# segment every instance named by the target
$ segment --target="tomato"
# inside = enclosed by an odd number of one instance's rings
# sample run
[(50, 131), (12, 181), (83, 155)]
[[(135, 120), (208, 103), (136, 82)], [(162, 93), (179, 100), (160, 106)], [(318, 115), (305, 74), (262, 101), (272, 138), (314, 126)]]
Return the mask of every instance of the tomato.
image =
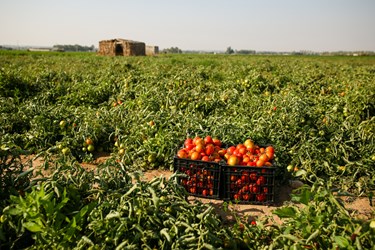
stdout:
[(234, 182), (238, 179), (237, 178), (235, 175), (231, 175), (230, 177), (230, 181), (233, 182)]
[(92, 145), (93, 144), (93, 140), (90, 138), (86, 138), (85, 142), (87, 146), (88, 145)]
[(70, 153), (70, 149), (66, 147), (67, 148), (63, 148), (62, 151), (62, 152), (64, 155), (68, 155)]
[(214, 145), (217, 146), (221, 147), (222, 145), (222, 144), (221, 140), (217, 139), (218, 138), (213, 138), (212, 140)]
[(257, 167), (261, 167), (266, 163), (264, 161), (259, 159), (259, 160), (256, 161), (256, 165)]
[(206, 145), (209, 144), (213, 144), (214, 143), (212, 137), (208, 135), (208, 137), (207, 135), (204, 139), (204, 141)]
[(189, 189), (190, 193), (195, 194), (196, 192), (196, 187), (192, 187)]
[(187, 144), (186, 143), (185, 148), (190, 151), (191, 150), (195, 148), (193, 147), (195, 147), (193, 143), (189, 143), (191, 144)]
[(234, 194), (234, 200), (239, 201), (240, 199), (240, 195), (238, 194)]
[(210, 155), (214, 153), (214, 145), (212, 144), (206, 144), (205, 151), (206, 155)]
[(233, 154), (234, 150), (235, 152), (236, 147), (232, 146), (227, 149), (227, 153), (232, 154)]
[(248, 175), (244, 175), (244, 173), (241, 177), (242, 182), (246, 183), (249, 182), (249, 176)]
[(260, 188), (259, 186), (254, 184), (250, 184), (249, 187), (249, 192), (255, 194), (259, 193), (260, 192)]
[(273, 147), (271, 146), (267, 146), (265, 150), (266, 154), (270, 160), (273, 159), (274, 155), (274, 151), (275, 152)]
[(89, 152), (93, 152), (95, 149), (94, 145), (90, 144), (89, 144), (87, 148), (87, 149)]
[(198, 145), (203, 145), (204, 147), (205, 143), (204, 140), (200, 137), (195, 137), (193, 140), (193, 144), (197, 146)]
[(231, 166), (234, 166), (239, 164), (239, 159), (238, 157), (234, 155), (230, 155), (227, 161), (227, 164)]
[(208, 190), (206, 189), (205, 188), (202, 192), (203, 197), (204, 196), (207, 196), (208, 194)]
[(250, 149), (254, 149), (255, 145), (254, 141), (250, 140), (252, 139), (249, 139), (245, 140), (245, 141), (243, 145), (249, 150)]
[(224, 149), (220, 149), (219, 148), (218, 153), (221, 157), (225, 157), (223, 156), (228, 152)]
[(210, 196), (213, 196), (214, 195), (214, 191), (213, 188), (210, 188), (209, 193)]
[(205, 151), (205, 148), (203, 144), (199, 144), (195, 146), (195, 151), (196, 151), (200, 153)]
[(261, 193), (263, 194), (258, 194), (256, 195), (256, 199), (261, 202), (265, 201), (266, 199), (266, 194)]
[(260, 176), (257, 180), (257, 182), (256, 180), (257, 185), (262, 185), (266, 184), (266, 180), (264, 176)]
[(195, 151), (193, 151), (190, 157), (191, 160), (200, 160), (201, 156), (199, 152)]
[(210, 161), (210, 160), (209, 156), (206, 155), (202, 157), (201, 160), (204, 161)]
[(266, 153), (263, 153), (263, 154), (259, 156), (259, 160), (263, 161), (264, 162), (270, 161), (269, 160), (269, 158)]
[(188, 157), (188, 154), (185, 149), (180, 149), (177, 154), (178, 158), (182, 158), (183, 159)]
[(248, 201), (250, 198), (249, 194), (244, 194), (243, 193), (242, 198), (244, 201)]
[(193, 144), (193, 139), (189, 138), (187, 138), (186, 140), (185, 138), (184, 145), (185, 147), (190, 144)]
[(63, 120), (61, 122), (60, 120), (59, 126), (62, 128), (66, 126), (66, 122), (67, 121)]

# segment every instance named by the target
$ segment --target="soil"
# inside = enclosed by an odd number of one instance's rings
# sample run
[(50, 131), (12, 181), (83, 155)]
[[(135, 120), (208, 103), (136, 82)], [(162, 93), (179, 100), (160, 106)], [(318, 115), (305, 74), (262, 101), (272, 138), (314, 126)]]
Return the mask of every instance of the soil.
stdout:
[[(250, 221), (259, 217), (268, 216), (272, 216), (276, 223), (282, 223), (281, 219), (277, 216), (272, 214), (272, 211), (281, 206), (286, 202), (290, 200), (290, 195), (293, 190), (304, 184), (299, 181), (292, 181), (287, 185), (279, 187), (276, 195), (277, 199), (272, 206), (264, 205), (234, 204), (229, 205), (229, 212), (224, 210), (224, 201), (220, 200), (208, 199), (201, 198), (199, 197), (189, 196), (188, 200), (192, 202), (199, 200), (200, 202), (212, 204), (216, 211), (224, 220), (229, 222), (234, 220), (234, 214)], [(355, 217), (362, 220), (369, 220), (374, 219), (375, 211), (375, 207), (371, 206), (370, 202), (368, 197), (341, 197), (347, 210)], [(151, 170), (143, 173), (142, 180), (151, 180), (156, 177), (163, 177), (168, 178), (174, 173), (168, 170)], [(44, 161), (40, 158), (35, 158), (35, 156), (29, 156), (25, 157), (22, 157), (23, 162), (31, 161), (34, 168), (40, 171), (45, 175), (50, 174), (50, 171), (43, 169)], [(87, 170), (91, 170), (111, 157), (107, 154), (100, 154), (95, 156), (95, 160), (90, 163), (81, 163), (81, 166)], [(375, 204), (375, 198), (373, 198), (372, 203)]]

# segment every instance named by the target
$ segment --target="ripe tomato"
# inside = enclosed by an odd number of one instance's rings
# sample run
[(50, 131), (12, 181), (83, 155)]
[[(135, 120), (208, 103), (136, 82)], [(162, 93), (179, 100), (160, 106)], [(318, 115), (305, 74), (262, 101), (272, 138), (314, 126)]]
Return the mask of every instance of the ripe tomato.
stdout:
[(203, 189), (202, 194), (203, 196), (207, 196), (208, 194), (208, 190), (207, 189)]
[(256, 181), (258, 179), (257, 174), (258, 173), (253, 172), (252, 174), (251, 172), (249, 176), (251, 181)]
[(248, 150), (251, 149), (253, 149), (255, 146), (254, 140), (253, 142), (251, 139), (247, 139), (246, 141), (245, 139), (244, 145)]
[(191, 160), (200, 160), (201, 156), (199, 152), (195, 151), (193, 151), (190, 157)]
[(178, 158), (182, 158), (183, 159), (188, 157), (188, 154), (185, 149), (180, 149), (177, 154)]
[(264, 163), (270, 160), (269, 159), (269, 158), (266, 153), (264, 153), (259, 156), (259, 160), (263, 161)]
[(184, 145), (185, 147), (189, 144), (193, 144), (193, 139), (189, 138), (188, 138), (184, 141)]
[(237, 147), (231, 146), (227, 149), (227, 153), (232, 154), (233, 154), (233, 153), (236, 148)]
[(262, 185), (266, 184), (266, 180), (264, 176), (260, 176), (257, 180), (257, 182), (256, 180), (257, 185)]
[(92, 145), (93, 144), (93, 140), (90, 138), (88, 138), (85, 140), (87, 146), (88, 145)]
[(270, 160), (273, 159), (274, 155), (274, 148), (271, 146), (267, 146), (265, 150), (266, 154)]
[(196, 194), (196, 187), (192, 187), (189, 189), (190, 193), (195, 194)]
[(250, 198), (249, 194), (244, 194), (243, 193), (242, 198), (244, 201), (248, 201)]
[(217, 139), (218, 138), (213, 138), (212, 140), (214, 145), (217, 146), (221, 147), (222, 145), (222, 144), (221, 140)]
[(197, 146), (196, 144), (195, 151), (200, 152), (198, 153), (204, 152), (205, 148), (203, 144), (198, 144)]
[(193, 143), (188, 143), (190, 144), (186, 144), (185, 147), (186, 149), (190, 151), (191, 150), (195, 147)]
[(240, 199), (240, 194), (234, 194), (234, 200), (239, 201)]
[(208, 137), (207, 135), (204, 139), (205, 144), (206, 142), (206, 146), (208, 144), (213, 144), (214, 143), (212, 137), (208, 135)]
[(214, 153), (214, 145), (212, 144), (206, 144), (205, 151), (206, 155), (210, 155)]
[(201, 160), (204, 161), (208, 161), (206, 162), (210, 161), (210, 160), (209, 156), (206, 155), (202, 157)]
[(256, 195), (256, 199), (261, 202), (265, 201), (266, 199), (266, 194), (262, 193), (263, 194), (258, 194)]
[(227, 164), (231, 166), (234, 166), (239, 164), (239, 159), (238, 157), (234, 155), (230, 155), (227, 161)]
[(257, 167), (261, 167), (266, 163), (264, 161), (259, 159), (259, 160), (256, 161), (256, 165)]

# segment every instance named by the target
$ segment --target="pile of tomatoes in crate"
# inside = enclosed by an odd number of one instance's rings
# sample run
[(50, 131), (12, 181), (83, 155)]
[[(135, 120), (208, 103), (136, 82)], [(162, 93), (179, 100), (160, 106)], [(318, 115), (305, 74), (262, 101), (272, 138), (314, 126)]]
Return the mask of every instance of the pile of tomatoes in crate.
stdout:
[(181, 178), (180, 182), (191, 195), (217, 199), (233, 200), (244, 203), (262, 204), (274, 202), (274, 185), (275, 169), (272, 164), (275, 154), (274, 147), (270, 145), (266, 146), (261, 146), (257, 145), (250, 139), (245, 140), (244, 142), (233, 146), (225, 147), (221, 140), (207, 136), (203, 138), (198, 137), (185, 139), (183, 147), (179, 149), (175, 158), (174, 163), (175, 170), (184, 173), (186, 177)]
[(224, 161), (227, 165), (232, 166), (240, 165), (241, 166), (257, 166), (255, 167), (271, 166), (275, 151), (273, 146), (269, 146), (261, 147), (257, 145), (249, 138), (242, 143), (225, 148), (220, 140), (207, 135), (204, 139), (198, 136), (194, 138), (187, 138), (184, 142), (183, 148), (178, 151), (177, 156), (178, 158), (196, 160), (220, 162)]

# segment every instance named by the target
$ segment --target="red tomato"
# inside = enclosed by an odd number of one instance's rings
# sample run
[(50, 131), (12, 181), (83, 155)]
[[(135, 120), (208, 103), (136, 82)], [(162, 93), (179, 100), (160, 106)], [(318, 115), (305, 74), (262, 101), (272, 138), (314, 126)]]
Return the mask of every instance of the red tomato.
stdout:
[(195, 194), (196, 192), (196, 187), (192, 187), (189, 189), (190, 193)]
[(256, 197), (257, 200), (261, 202), (265, 201), (266, 199), (266, 194), (257, 194)]
[(184, 144), (185, 148), (188, 144), (193, 144), (193, 140), (191, 138), (187, 138), (184, 142)]
[(208, 135), (208, 137), (207, 135), (204, 139), (205, 144), (206, 142), (206, 146), (208, 144), (213, 144), (214, 143), (212, 137)]
[(215, 138), (211, 139), (213, 140), (213, 144), (216, 146), (217, 146), (221, 147), (222, 143), (219, 139)]
[(210, 158), (206, 155), (207, 156), (204, 156), (200, 159), (203, 161), (210, 161)]
[(214, 145), (212, 144), (206, 144), (205, 151), (206, 155), (210, 155), (214, 153)]
[(266, 180), (264, 176), (260, 176), (257, 180), (257, 182), (256, 180), (257, 185), (262, 185), (266, 184)]
[(206, 189), (205, 188), (202, 192), (203, 197), (204, 196), (207, 196), (208, 194), (208, 190)]
[(250, 173), (250, 175), (249, 176), (251, 181), (256, 181), (258, 179), (257, 174), (258, 173)]
[(234, 194), (234, 200), (238, 200), (236, 201), (240, 200), (240, 195), (238, 194)]
[(243, 194), (242, 197), (244, 201), (248, 201), (250, 198), (249, 194)]
[(195, 147), (193, 143), (189, 143), (191, 144), (186, 144), (185, 147), (187, 150), (191, 150)]
[(233, 154), (233, 151), (237, 148), (233, 146), (232, 146), (227, 149), (227, 153), (232, 154)]

